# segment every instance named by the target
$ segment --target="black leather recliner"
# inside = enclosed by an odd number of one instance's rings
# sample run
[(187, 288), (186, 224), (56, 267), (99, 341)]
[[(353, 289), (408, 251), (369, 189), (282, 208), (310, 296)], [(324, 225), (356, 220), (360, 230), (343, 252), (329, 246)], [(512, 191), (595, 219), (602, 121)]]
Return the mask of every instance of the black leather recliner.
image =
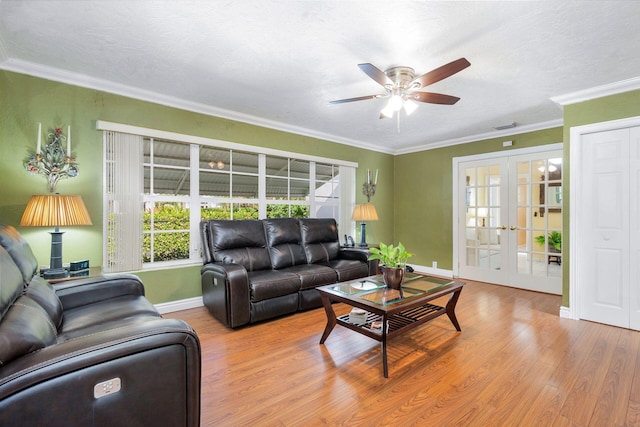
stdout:
[(356, 279), (376, 274), (377, 261), (368, 261), (368, 250), (352, 248), (341, 249), (335, 219), (303, 219), (284, 218), (259, 220), (210, 220), (201, 222), (201, 234), (203, 245), (202, 291), (204, 304), (215, 317), (227, 326), (234, 328), (291, 313), (321, 306), (319, 294), (315, 288), (319, 286)]
[(13, 227), (0, 225), (0, 426), (198, 426), (200, 418), (200, 377), (201, 373), (200, 344), (196, 334), (184, 321), (162, 318), (154, 307), (144, 296), (144, 287), (137, 277), (123, 274), (69, 281), (53, 286), (36, 274), (37, 262), (29, 246)]

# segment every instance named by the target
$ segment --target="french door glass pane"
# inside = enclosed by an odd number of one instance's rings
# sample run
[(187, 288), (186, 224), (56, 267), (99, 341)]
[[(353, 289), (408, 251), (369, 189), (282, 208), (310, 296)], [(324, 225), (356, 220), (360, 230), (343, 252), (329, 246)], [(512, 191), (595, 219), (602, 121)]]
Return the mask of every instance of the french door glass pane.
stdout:
[(556, 231), (561, 235), (562, 216), (561, 211), (561, 182), (562, 158), (546, 159), (518, 162), (516, 168), (518, 175), (517, 205), (516, 209), (518, 233), (517, 241), (518, 247), (518, 260), (517, 269), (519, 273), (543, 277), (547, 276), (560, 277), (561, 273), (561, 253), (552, 245), (548, 242), (550, 233)]
[(466, 169), (466, 192), (465, 199), (466, 209), (465, 228), (467, 249), (466, 254), (466, 266), (497, 270), (501, 269), (500, 239), (502, 238), (500, 226), (500, 197), (501, 193), (500, 184), (500, 169), (499, 164)]

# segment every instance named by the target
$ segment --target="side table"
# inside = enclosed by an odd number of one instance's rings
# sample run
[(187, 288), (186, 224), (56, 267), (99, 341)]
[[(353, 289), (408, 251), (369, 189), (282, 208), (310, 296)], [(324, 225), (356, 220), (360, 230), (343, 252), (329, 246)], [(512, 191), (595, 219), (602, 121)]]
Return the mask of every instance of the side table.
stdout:
[(90, 267), (89, 269), (71, 272), (70, 276), (62, 278), (49, 279), (48, 282), (52, 284), (68, 281), (75, 280), (83, 279), (93, 277), (98, 277), (103, 275), (102, 267)]

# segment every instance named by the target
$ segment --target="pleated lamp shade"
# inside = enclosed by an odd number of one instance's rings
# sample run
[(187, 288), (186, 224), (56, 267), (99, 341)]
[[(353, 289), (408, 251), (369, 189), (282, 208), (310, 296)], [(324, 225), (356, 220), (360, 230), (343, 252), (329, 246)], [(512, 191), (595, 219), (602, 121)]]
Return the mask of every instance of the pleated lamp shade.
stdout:
[(362, 204), (356, 205), (353, 211), (352, 216), (352, 220), (359, 221), (365, 221), (378, 220), (377, 212), (373, 204), (368, 203), (366, 204)]
[(20, 226), (37, 226), (48, 227), (86, 225), (93, 225), (81, 196), (75, 195), (71, 195), (49, 194), (50, 195), (36, 195), (32, 196), (26, 207), (20, 222)]

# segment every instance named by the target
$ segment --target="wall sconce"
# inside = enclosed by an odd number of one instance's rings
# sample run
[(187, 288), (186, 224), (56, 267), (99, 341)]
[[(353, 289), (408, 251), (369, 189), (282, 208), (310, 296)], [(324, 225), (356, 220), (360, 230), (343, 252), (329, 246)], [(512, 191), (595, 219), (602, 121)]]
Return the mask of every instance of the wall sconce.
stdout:
[(378, 171), (376, 168), (375, 178), (373, 182), (371, 172), (368, 168), (367, 173), (367, 179), (363, 186), (363, 194), (367, 197), (367, 201), (369, 204), (371, 198), (375, 193), (378, 177)]
[[(44, 176), (48, 182), (48, 191), (53, 193), (57, 184), (60, 179), (72, 178), (78, 176), (78, 170), (75, 158), (71, 156), (70, 133), (70, 126), (68, 126), (66, 137), (62, 132), (62, 128), (58, 127), (54, 128), (53, 132), (47, 133), (48, 142), (42, 151), (42, 127), (39, 122), (38, 126), (37, 147), (35, 153), (30, 153), (28, 159), (24, 164), (26, 170), (32, 174)], [(66, 140), (66, 153), (62, 143)]]

